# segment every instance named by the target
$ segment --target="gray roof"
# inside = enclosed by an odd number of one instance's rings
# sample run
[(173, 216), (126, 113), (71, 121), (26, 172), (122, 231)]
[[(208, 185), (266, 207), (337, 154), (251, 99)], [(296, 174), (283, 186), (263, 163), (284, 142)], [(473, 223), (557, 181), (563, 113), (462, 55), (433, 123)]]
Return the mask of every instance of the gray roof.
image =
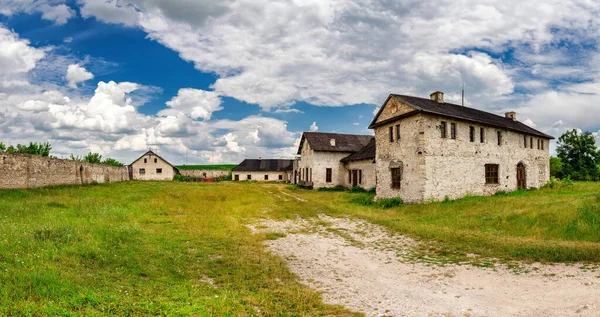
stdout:
[(234, 171), (270, 171), (291, 171), (293, 168), (293, 160), (275, 159), (246, 159), (238, 165), (231, 170)]
[[(304, 142), (308, 142), (311, 148), (315, 151), (346, 152), (352, 153), (360, 151), (365, 146), (374, 138), (374, 136), (368, 135), (360, 135), (344, 134), (332, 133), (310, 132), (304, 132), (301, 139), (297, 154), (301, 154), (301, 150), (303, 146)], [(335, 146), (331, 146), (331, 139), (335, 139)]]
[(416, 109), (415, 111), (379, 122), (375, 122), (383, 110), (383, 105), (369, 126), (371, 129), (406, 117), (420, 113), (425, 113), (469, 121), (498, 128), (502, 128), (531, 135), (549, 139), (555, 139), (553, 137), (530, 127), (518, 121), (494, 114), (476, 109), (449, 103), (442, 103), (429, 99), (403, 95), (399, 95), (391, 94), (384, 103), (384, 106), (390, 98), (395, 98), (406, 103)]
[(376, 156), (376, 145), (375, 138), (372, 138), (370, 142), (364, 147), (360, 150), (342, 159), (341, 162), (346, 162), (364, 160), (370, 159), (374, 160)]

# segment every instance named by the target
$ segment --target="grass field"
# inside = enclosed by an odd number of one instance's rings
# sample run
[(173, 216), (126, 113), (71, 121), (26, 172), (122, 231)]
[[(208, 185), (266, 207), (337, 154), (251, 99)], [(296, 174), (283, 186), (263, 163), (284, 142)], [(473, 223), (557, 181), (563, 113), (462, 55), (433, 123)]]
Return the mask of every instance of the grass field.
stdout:
[(455, 201), (381, 209), (351, 203), (352, 198), (371, 195), (366, 193), (326, 192), (302, 190), (288, 185), (229, 182), (215, 183), (129, 182), (107, 185), (0, 191), (0, 315), (64, 315), (134, 315), (299, 316), (352, 315), (341, 307), (325, 305), (317, 293), (300, 284), (281, 259), (267, 253), (263, 241), (277, 237), (267, 234), (251, 235), (245, 224), (262, 218), (283, 219), (308, 218), (321, 214), (361, 218), (427, 242), (422, 255), (458, 261), (466, 259), (469, 252), (504, 260), (579, 261), (600, 261), (600, 183), (577, 183), (571, 187), (518, 192), (495, 197), (470, 197)]
[(176, 166), (178, 169), (183, 170), (208, 169), (219, 170), (231, 170), (236, 166), (238, 165), (234, 164), (218, 164), (216, 165), (186, 165)]

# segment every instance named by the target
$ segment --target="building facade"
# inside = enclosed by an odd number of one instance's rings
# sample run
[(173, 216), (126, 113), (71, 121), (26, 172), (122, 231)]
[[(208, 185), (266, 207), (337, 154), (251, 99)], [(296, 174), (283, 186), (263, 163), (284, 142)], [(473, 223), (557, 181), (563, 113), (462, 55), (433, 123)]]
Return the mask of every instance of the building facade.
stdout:
[(428, 99), (390, 94), (369, 127), (375, 130), (377, 198), (399, 197), (408, 202), (419, 202), (431, 200), (454, 199), (469, 195), (490, 195), (500, 191), (512, 191), (522, 188), (539, 188), (549, 181), (549, 140), (553, 138), (516, 120), (516, 113), (509, 112), (503, 117), (475, 109), (443, 102), (443, 93), (435, 92)]
[(172, 180), (175, 175), (179, 173), (178, 169), (152, 151), (148, 151), (143, 155), (129, 165), (129, 171), (132, 180), (146, 180), (161, 181)]
[(232, 169), (232, 181), (259, 181), (290, 182), (292, 178), (293, 164), (293, 160), (269, 159), (247, 159)]

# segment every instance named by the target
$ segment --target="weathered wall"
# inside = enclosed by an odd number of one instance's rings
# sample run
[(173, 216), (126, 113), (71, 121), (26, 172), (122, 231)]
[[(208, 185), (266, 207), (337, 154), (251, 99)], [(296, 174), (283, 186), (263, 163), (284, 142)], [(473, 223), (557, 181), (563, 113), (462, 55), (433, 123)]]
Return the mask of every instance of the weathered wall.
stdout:
[[(311, 149), (309, 143), (305, 141), (301, 153), (301, 158), (298, 164), (299, 169), (298, 170), (301, 182), (308, 182), (308, 184), (312, 184), (313, 188), (326, 187), (331, 187), (339, 185), (345, 185), (347, 174), (344, 164), (339, 161), (352, 153), (346, 152), (333, 152), (315, 151)], [(332, 168), (332, 182), (326, 182), (326, 168)], [(307, 176), (306, 169), (307, 167), (309, 171)]]
[(89, 184), (93, 182), (102, 183), (110, 183), (130, 180), (127, 167), (117, 167), (105, 165), (84, 163), (70, 160), (57, 159), (32, 155), (12, 154), (0, 152), (0, 189), (23, 188), (31, 188), (60, 185), (70, 185)]
[[(513, 191), (518, 189), (517, 178), (517, 166), (521, 161), (525, 166), (525, 176), (527, 188), (538, 188), (546, 184), (549, 178), (549, 145), (547, 139), (539, 139), (544, 141), (544, 150), (537, 150), (537, 137), (533, 137), (533, 148), (530, 147), (530, 135), (527, 135), (527, 148), (524, 147), (524, 134), (501, 129), (487, 127), (472, 123), (431, 116), (427, 116), (424, 121), (424, 125), (427, 145), (425, 153), (426, 159), (426, 179), (424, 199), (442, 200), (447, 196), (452, 199), (458, 198), (468, 194), (479, 195), (490, 195), (500, 191)], [(485, 164), (499, 164), (499, 184), (495, 185), (485, 183)], [(457, 139), (440, 138), (440, 121), (446, 121), (449, 129), (451, 123), (456, 123), (457, 131)], [(469, 126), (475, 127), (475, 141), (470, 143), (469, 132)], [(484, 143), (480, 142), (480, 127), (484, 127)], [(498, 146), (497, 131), (502, 133), (502, 144)]]
[(362, 170), (362, 183), (357, 185), (368, 190), (376, 186), (376, 165), (373, 159), (366, 160), (352, 161), (345, 164), (346, 175), (345, 178), (344, 186), (348, 187), (352, 187), (348, 174), (352, 170)]
[(210, 178), (227, 177), (231, 171), (227, 170), (207, 169), (198, 169), (188, 170), (180, 169), (180, 174), (183, 176), (198, 178)]
[[(279, 172), (275, 171), (262, 171), (258, 172), (254, 171), (234, 171), (232, 174), (232, 178), (235, 182), (236, 178), (236, 174), (239, 178), (238, 181), (244, 181), (249, 180), (247, 175), (252, 175), (250, 180), (255, 181), (271, 181), (286, 182), (289, 180), (290, 172), (282, 171)], [(269, 179), (265, 180), (265, 175), (267, 175)], [(283, 179), (278, 179), (280, 175)]]
[[(169, 163), (165, 161), (161, 158), (151, 153), (148, 153), (139, 159), (131, 164), (133, 180), (172, 180), (176, 173), (176, 171)], [(162, 173), (158, 173), (157, 169), (162, 169)], [(141, 169), (145, 169), (145, 173), (141, 173)]]
[[(376, 174), (377, 179), (376, 198), (389, 198), (400, 197), (406, 202), (417, 202), (423, 200), (425, 180), (425, 157), (424, 153), (425, 143), (425, 136), (422, 134), (424, 117), (421, 115), (416, 115), (405, 119), (375, 128), (376, 148)], [(402, 167), (401, 189), (392, 189), (391, 168)], [(389, 127), (394, 125), (394, 141), (390, 143), (389, 134)], [(400, 140), (396, 140), (395, 136), (396, 134), (395, 125), (400, 125), (401, 136)]]

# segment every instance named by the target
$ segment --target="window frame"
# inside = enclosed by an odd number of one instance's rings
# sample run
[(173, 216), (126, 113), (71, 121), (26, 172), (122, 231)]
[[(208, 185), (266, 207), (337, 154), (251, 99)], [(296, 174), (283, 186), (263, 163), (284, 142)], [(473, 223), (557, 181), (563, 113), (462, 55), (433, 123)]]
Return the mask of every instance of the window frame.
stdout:
[(391, 177), (391, 188), (394, 189), (401, 189), (402, 173), (402, 167), (395, 167), (397, 168), (392, 168), (390, 169)]
[(455, 140), (456, 138), (457, 140), (457, 127), (456, 123), (452, 122), (451, 124), (450, 122), (450, 138)]
[(162, 168), (156, 168), (156, 173), (158, 174), (162, 174)]
[(332, 168), (326, 168), (326, 183), (332, 183), (332, 178), (333, 180), (332, 173)]
[(499, 185), (499, 181), (500, 177), (499, 172), (499, 164), (485, 164), (484, 168), (485, 174), (484, 172), (485, 184), (488, 185)]
[(445, 121), (441, 121), (440, 124), (440, 134), (441, 138), (447, 138), (447, 122)]
[(139, 168), (138, 174), (139, 173), (141, 175), (145, 175), (146, 173), (145, 172), (145, 168)]

